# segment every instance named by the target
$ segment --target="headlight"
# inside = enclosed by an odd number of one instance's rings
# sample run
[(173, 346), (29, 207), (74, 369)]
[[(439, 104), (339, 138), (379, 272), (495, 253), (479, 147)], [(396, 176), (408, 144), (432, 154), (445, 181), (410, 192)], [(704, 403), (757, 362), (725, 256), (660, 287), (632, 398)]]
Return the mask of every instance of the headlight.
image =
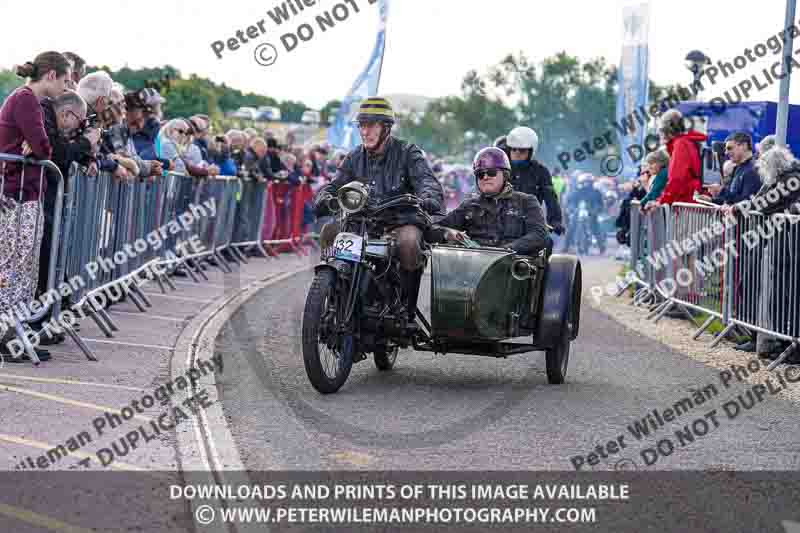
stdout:
[(351, 182), (340, 189), (337, 196), (340, 204), (343, 210), (348, 213), (354, 213), (360, 211), (366, 205), (368, 197), (368, 192), (366, 186), (359, 182)]

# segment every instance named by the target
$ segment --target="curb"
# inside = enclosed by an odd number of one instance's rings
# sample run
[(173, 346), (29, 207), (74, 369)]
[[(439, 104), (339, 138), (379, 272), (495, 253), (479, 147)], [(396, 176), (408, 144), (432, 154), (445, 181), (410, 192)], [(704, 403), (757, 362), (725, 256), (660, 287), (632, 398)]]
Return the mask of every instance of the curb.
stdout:
[[(172, 401), (173, 406), (177, 407), (200, 390), (206, 389), (211, 406), (206, 409), (200, 409), (197, 415), (175, 428), (177, 441), (178, 459), (186, 485), (229, 486), (251, 485), (228, 424), (223, 413), (216, 384), (215, 373), (209, 373), (200, 378), (193, 386), (175, 394)], [(215, 340), (222, 328), (234, 313), (262, 289), (297, 274), (312, 269), (311, 265), (281, 274), (274, 275), (252, 282), (230, 295), (224, 296), (205, 307), (185, 327), (176, 341), (170, 364), (170, 379), (174, 381), (177, 377), (186, 375), (198, 360), (210, 361), (214, 354)], [(227, 533), (228, 527), (220, 521), (212, 520), (208, 525), (197, 521), (199, 509), (210, 506), (216, 511), (210, 515), (215, 517), (221, 508), (257, 506), (257, 502), (234, 502), (221, 498), (197, 499), (190, 502), (197, 532)], [(264, 525), (236, 523), (236, 531), (264, 531)]]

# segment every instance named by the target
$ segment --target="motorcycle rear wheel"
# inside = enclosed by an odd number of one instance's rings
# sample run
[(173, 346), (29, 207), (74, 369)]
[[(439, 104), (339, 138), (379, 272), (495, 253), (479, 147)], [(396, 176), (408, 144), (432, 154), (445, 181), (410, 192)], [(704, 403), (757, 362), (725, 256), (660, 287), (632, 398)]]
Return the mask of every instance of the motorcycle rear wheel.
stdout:
[[(338, 339), (333, 340), (331, 331), (338, 326), (337, 318), (339, 303), (336, 292), (336, 277), (331, 271), (323, 270), (316, 275), (308, 293), (304, 312), (302, 328), (302, 344), (304, 364), (308, 378), (314, 388), (322, 394), (336, 393), (347, 380), (353, 364), (353, 347), (345, 348), (344, 343)], [(327, 338), (320, 338), (323, 334)]]

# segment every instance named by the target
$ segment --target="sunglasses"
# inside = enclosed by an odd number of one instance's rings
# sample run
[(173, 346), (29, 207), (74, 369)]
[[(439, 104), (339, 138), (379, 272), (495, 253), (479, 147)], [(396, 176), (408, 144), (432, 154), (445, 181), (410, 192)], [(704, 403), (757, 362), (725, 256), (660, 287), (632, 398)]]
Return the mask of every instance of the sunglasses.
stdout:
[(503, 171), (501, 171), (497, 169), (490, 169), (488, 170), (482, 170), (477, 172), (477, 178), (480, 180), (486, 179), (488, 177), (493, 178)]

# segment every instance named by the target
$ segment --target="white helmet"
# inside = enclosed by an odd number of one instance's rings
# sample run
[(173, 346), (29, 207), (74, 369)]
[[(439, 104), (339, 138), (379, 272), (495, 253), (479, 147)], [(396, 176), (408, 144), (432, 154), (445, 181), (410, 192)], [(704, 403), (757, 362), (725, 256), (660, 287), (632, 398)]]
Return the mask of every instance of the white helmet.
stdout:
[(532, 151), (531, 156), (535, 155), (538, 149), (539, 139), (535, 131), (527, 127), (517, 127), (512, 130), (507, 137), (506, 143), (509, 148), (528, 149)]

